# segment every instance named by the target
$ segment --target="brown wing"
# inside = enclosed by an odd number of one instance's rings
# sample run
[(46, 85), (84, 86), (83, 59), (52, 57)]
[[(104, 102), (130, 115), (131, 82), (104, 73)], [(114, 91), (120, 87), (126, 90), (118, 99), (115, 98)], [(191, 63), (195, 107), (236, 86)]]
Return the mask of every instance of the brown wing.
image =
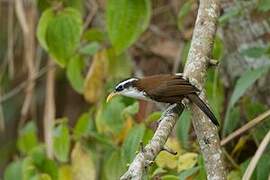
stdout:
[(139, 90), (144, 90), (149, 97), (157, 101), (171, 103), (175, 103), (181, 101), (182, 99), (185, 95), (193, 93), (198, 92), (198, 89), (192, 85), (180, 75), (154, 75), (156, 76), (152, 76), (144, 78), (139, 80), (136, 85)]

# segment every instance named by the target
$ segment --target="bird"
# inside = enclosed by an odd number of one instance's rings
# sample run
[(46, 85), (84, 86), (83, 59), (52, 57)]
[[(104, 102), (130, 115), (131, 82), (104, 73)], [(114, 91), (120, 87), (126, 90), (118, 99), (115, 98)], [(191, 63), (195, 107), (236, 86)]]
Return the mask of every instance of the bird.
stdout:
[(216, 126), (219, 126), (219, 122), (211, 110), (206, 104), (199, 96), (200, 90), (196, 86), (192, 85), (188, 79), (181, 74), (160, 74), (158, 75), (154, 75), (141, 78), (130, 78), (122, 81), (116, 85), (114, 91), (109, 94), (106, 100), (108, 103), (115, 95), (121, 95), (141, 100), (161, 102), (162, 103), (167, 103), (172, 104), (177, 103), (181, 103), (183, 99), (187, 98), (187, 99), (195, 104), (199, 107), (201, 111), (203, 111)]

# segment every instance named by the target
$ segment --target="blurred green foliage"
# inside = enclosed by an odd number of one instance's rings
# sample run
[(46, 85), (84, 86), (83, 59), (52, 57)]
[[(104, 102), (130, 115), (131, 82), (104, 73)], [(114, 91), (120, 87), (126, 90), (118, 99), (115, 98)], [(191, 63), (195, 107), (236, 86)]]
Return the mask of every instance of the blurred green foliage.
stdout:
[[(39, 141), (38, 130), (34, 121), (30, 121), (21, 128), (16, 142), (18, 153), (5, 169), (4, 180), (31, 180), (36, 179), (43, 180), (80, 180), (97, 178), (102, 180), (117, 179), (127, 170), (127, 166), (132, 160), (140, 149), (140, 143), (147, 144), (153, 136), (153, 125), (161, 116), (161, 112), (153, 112), (141, 122), (135, 119), (141, 105), (135, 100), (123, 97), (117, 97), (105, 104), (105, 96), (119, 80), (130, 76), (133, 68), (132, 59), (127, 50), (131, 46), (135, 43), (149, 26), (151, 15), (151, 1), (145, 0), (108, 0), (105, 12), (105, 21), (106, 31), (99, 27), (93, 27), (83, 30), (83, 21), (84, 13), (82, 1), (62, 0), (55, 1), (37, 0), (41, 15), (37, 29), (37, 38), (41, 47), (62, 67), (73, 89), (83, 95), (91, 94), (89, 102), (96, 105), (90, 108), (88, 112), (83, 112), (76, 122), (73, 128), (69, 127), (67, 118), (57, 119), (53, 127), (53, 143), (54, 159), (48, 159), (45, 152), (46, 148), (43, 142)], [(209, 103), (222, 125), (221, 130), (223, 136), (230, 134), (243, 123), (242, 112), (243, 107), (249, 120), (268, 109), (263, 105), (243, 96), (254, 83), (268, 71), (268, 67), (247, 70), (236, 82), (227, 106), (224, 105), (226, 97), (224, 87), (218, 74), (218, 70), (209, 69), (206, 90)], [(168, 145), (178, 151), (179, 155), (173, 156), (164, 152), (158, 156), (157, 160), (145, 175), (146, 180), (159, 176), (162, 180), (206, 179), (206, 175), (203, 158), (199, 153), (199, 148), (194, 138), (190, 136), (191, 126), (191, 113), (186, 109), (179, 119), (176, 126), (176, 137), (169, 138)], [(269, 148), (259, 162), (251, 180), (266, 180), (270, 167)], [(186, 19), (190, 14), (195, 1), (188, 0), (183, 5), (178, 14), (176, 21), (179, 31), (184, 31), (183, 27)], [(264, 56), (269, 57), (269, 47), (251, 47), (240, 52), (243, 57), (256, 58)], [(259, 143), (270, 128), (270, 121), (258, 127), (249, 133), (248, 140)], [(244, 161), (238, 162), (240, 168), (230, 168), (228, 179), (236, 180), (241, 178), (249, 161), (247, 156)], [(220, 61), (224, 55), (224, 46), (221, 38), (217, 36), (215, 40), (212, 57)], [(225, 25), (230, 19), (241, 15), (241, 10), (236, 8), (220, 16), (220, 25)], [(190, 45), (190, 41), (185, 41), (181, 57), (183, 64), (186, 59)], [(270, 10), (268, 1), (260, 0), (257, 8), (262, 11)], [(55, 8), (53, 2), (62, 2), (61, 8)], [(233, 150), (238, 145), (240, 140), (231, 144)], [(245, 144), (236, 150), (243, 151)], [(244, 105), (240, 102), (242, 97), (245, 101)]]

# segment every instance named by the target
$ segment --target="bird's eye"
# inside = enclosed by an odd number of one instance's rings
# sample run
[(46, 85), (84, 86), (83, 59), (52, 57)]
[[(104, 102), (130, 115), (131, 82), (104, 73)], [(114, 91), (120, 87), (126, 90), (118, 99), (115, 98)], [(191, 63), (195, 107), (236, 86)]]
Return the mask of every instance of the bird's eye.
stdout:
[(119, 85), (114, 89), (118, 92), (119, 92), (123, 90), (124, 88), (124, 86), (123, 85)]

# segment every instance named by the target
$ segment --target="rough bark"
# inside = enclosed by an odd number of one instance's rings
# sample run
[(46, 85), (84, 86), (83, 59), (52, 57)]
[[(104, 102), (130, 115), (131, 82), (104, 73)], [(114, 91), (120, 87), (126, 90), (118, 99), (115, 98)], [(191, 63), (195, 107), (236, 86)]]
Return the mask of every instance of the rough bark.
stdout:
[[(190, 81), (192, 81), (196, 84), (202, 89), (203, 85), (205, 81), (205, 76), (211, 53), (216, 31), (220, 8), (219, 5), (219, 0), (201, 0), (195, 25), (191, 45), (188, 56), (186, 65), (184, 71), (184, 75), (190, 78)], [(207, 174), (207, 178), (211, 180), (216, 179), (226, 179), (226, 174), (225, 165), (220, 144), (220, 140), (218, 134), (217, 128), (210, 122), (209, 118), (202, 113), (196, 105), (192, 104), (191, 103), (190, 108), (193, 114), (192, 120), (195, 131), (200, 147), (202, 153), (204, 158)], [(201, 93), (201, 98), (204, 98), (204, 92)]]

